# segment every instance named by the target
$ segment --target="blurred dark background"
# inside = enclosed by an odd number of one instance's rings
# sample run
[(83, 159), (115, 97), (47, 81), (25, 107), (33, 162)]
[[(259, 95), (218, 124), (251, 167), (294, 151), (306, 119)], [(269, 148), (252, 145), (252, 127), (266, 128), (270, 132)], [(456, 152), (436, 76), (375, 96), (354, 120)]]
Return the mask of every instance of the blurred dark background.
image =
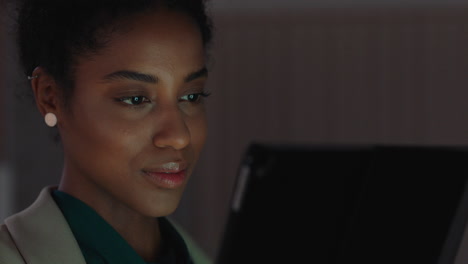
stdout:
[[(212, 0), (211, 11), (216, 26), (215, 41), (211, 54), (209, 90), (214, 94), (208, 99), (209, 137), (200, 162), (180, 206), (172, 217), (185, 227), (211, 256), (215, 256), (229, 206), (229, 201), (240, 159), (248, 144), (255, 141), (317, 144), (364, 143), (468, 146), (468, 1), (421, 0), (393, 1), (354, 1), (338, 0), (330, 1)], [(13, 37), (13, 14), (6, 4), (0, 2), (0, 220), (28, 206), (44, 186), (58, 184), (61, 168), (60, 146), (53, 142), (53, 132), (47, 128), (31, 100), (17, 95), (28, 89), (26, 78), (20, 74)]]

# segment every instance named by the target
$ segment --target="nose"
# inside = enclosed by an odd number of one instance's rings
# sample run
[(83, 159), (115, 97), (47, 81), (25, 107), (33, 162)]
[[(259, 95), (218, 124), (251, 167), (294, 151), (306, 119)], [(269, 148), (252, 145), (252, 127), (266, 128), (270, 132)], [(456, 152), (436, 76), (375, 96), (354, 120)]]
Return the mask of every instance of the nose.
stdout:
[(162, 148), (172, 148), (176, 150), (180, 150), (185, 148), (190, 142), (190, 132), (188, 127), (184, 118), (184, 114), (176, 107), (169, 107), (164, 109), (160, 109), (155, 115), (158, 120), (156, 123), (156, 129), (153, 136), (153, 143), (155, 147)]

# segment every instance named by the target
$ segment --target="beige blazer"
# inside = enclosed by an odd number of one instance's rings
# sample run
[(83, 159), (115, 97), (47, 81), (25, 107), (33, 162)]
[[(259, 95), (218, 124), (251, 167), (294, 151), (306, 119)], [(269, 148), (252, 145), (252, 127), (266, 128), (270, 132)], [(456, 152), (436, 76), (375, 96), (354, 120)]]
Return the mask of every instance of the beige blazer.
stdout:
[[(86, 264), (85, 260), (77, 243), (67, 222), (51, 195), (51, 191), (55, 187), (46, 187), (41, 192), (36, 201), (27, 209), (6, 219), (4, 224), (0, 226), (0, 264), (61, 264), (65, 263), (70, 264)], [(208, 259), (184, 232), (180, 232), (186, 242), (195, 264), (211, 263)], [(175, 227), (180, 231), (180, 227)]]

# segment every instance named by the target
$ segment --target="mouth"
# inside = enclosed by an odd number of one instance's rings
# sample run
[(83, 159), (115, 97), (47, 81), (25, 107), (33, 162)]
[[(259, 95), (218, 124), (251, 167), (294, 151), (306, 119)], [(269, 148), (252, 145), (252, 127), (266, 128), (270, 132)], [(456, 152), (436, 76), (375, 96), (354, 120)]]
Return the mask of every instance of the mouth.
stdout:
[(144, 169), (142, 170), (145, 175), (150, 181), (156, 185), (161, 188), (168, 189), (174, 189), (179, 187), (185, 183), (187, 171), (187, 166), (185, 163), (177, 162), (169, 162), (164, 164), (163, 164), (153, 168)]

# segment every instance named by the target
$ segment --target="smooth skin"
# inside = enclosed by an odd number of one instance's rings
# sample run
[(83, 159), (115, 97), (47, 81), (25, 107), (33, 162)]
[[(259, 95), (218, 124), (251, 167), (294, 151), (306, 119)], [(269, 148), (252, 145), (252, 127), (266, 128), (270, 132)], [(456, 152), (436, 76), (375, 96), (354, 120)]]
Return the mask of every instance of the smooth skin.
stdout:
[[(31, 81), (38, 108), (43, 115), (49, 112), (56, 114), (64, 152), (64, 167), (59, 189), (74, 196), (89, 205), (123, 236), (130, 245), (147, 261), (153, 261), (157, 258), (160, 241), (160, 233), (156, 217), (166, 216), (172, 213), (178, 205), (189, 177), (193, 170), (206, 139), (206, 118), (202, 95), (206, 81), (205, 54), (200, 31), (194, 21), (186, 14), (163, 10), (138, 16), (129, 19), (125, 30), (113, 34), (106, 47), (95, 54), (78, 58), (74, 74), (75, 86), (69, 104), (65, 107), (60, 87), (44, 68), (38, 66), (32, 74), (39, 77)], [(182, 168), (186, 168), (186, 178), (183, 184), (172, 188), (160, 187), (147, 177), (145, 170), (157, 169), (170, 162), (176, 163)]]

